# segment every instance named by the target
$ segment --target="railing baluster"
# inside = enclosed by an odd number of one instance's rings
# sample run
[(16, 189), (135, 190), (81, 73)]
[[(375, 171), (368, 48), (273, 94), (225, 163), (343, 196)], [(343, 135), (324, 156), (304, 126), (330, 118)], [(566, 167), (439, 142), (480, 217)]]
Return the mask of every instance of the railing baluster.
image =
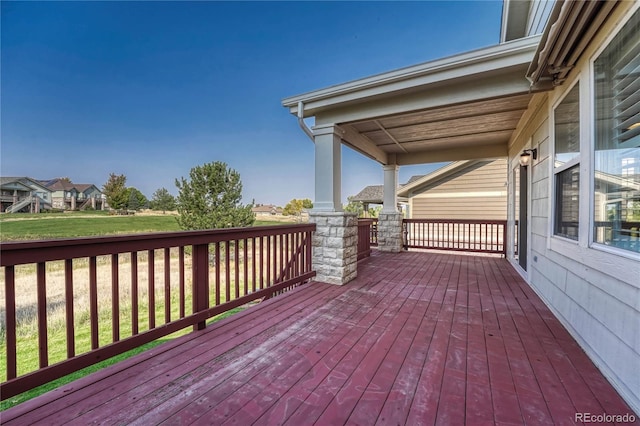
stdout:
[(89, 259), (89, 281), (90, 303), (91, 338), (91, 348), (96, 350), (99, 346), (99, 328), (98, 324), (99, 320), (98, 307), (97, 274), (97, 260), (95, 256), (91, 256)]
[(256, 290), (256, 258), (257, 252), (256, 243), (256, 239), (254, 236), (252, 239), (252, 291), (255, 292)]
[(271, 261), (270, 263), (271, 255), (271, 241), (270, 236), (266, 236), (266, 247), (267, 251), (266, 256), (266, 286), (267, 288), (270, 284), (271, 270)]
[(138, 261), (137, 252), (131, 252), (131, 288), (132, 320), (132, 334), (133, 336), (137, 335), (139, 331), (138, 304)]
[(235, 283), (235, 293), (234, 298), (238, 298), (240, 295), (240, 276), (239, 272), (240, 266), (239, 245), (239, 240), (235, 240), (234, 245), (234, 266), (235, 274), (234, 276), (235, 280), (234, 285)]
[(225, 244), (225, 301), (227, 302), (231, 300), (231, 285), (230, 256), (231, 252), (230, 247), (230, 241), (226, 241)]
[(17, 338), (16, 333), (17, 329), (16, 324), (16, 309), (15, 302), (16, 298), (15, 287), (15, 270), (14, 266), (7, 266), (5, 269), (5, 285), (6, 303), (5, 307), (6, 311), (6, 339), (7, 343), (6, 352), (6, 358), (7, 362), (6, 369), (7, 379), (9, 380), (17, 377)]
[(44, 262), (37, 263), (37, 304), (38, 326), (39, 352), (39, 364), (40, 368), (46, 367), (48, 364), (48, 347), (47, 324), (47, 311), (46, 288), (46, 271)]
[(185, 291), (185, 277), (184, 254), (184, 246), (180, 246), (179, 249), (179, 297), (180, 301), (179, 302), (180, 318), (184, 318), (186, 314), (185, 311), (186, 298)]
[(75, 356), (75, 335), (74, 312), (74, 307), (73, 303), (74, 299), (73, 284), (73, 259), (65, 259), (65, 311), (66, 333), (67, 359)]
[(249, 262), (248, 253), (248, 247), (249, 239), (243, 239), (243, 266), (244, 288), (244, 295), (249, 294), (249, 284), (248, 267)]
[(170, 265), (171, 267), (170, 249), (165, 247), (164, 254), (164, 295), (165, 317), (165, 323), (171, 322), (171, 278)]
[(155, 328), (155, 254), (154, 250), (149, 250), (148, 253), (148, 319), (149, 329)]
[(112, 312), (112, 341), (115, 342), (120, 340), (120, 331), (119, 308), (119, 261), (118, 254), (112, 254), (111, 259), (111, 274), (112, 304), (111, 308)]
[(220, 243), (216, 241), (215, 248), (215, 302), (216, 306), (221, 304), (221, 300), (220, 294), (221, 292), (221, 281), (220, 258)]
[(260, 237), (260, 284), (259, 289), (263, 289), (264, 287), (264, 283), (266, 270), (264, 269), (268, 269), (268, 261), (266, 267), (265, 264), (265, 255), (268, 250), (268, 246), (265, 250), (265, 245), (266, 237)]

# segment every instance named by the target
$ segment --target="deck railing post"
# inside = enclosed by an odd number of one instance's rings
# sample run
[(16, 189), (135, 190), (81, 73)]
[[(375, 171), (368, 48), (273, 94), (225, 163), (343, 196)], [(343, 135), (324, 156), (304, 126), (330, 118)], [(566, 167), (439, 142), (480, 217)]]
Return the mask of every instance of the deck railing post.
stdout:
[[(208, 296), (209, 290), (209, 273), (208, 244), (192, 245), (192, 278), (193, 312), (195, 313), (206, 310), (209, 306), (209, 300)], [(202, 321), (194, 325), (194, 330), (203, 330), (206, 326), (206, 322)], [(227, 249), (226, 255), (229, 255)]]

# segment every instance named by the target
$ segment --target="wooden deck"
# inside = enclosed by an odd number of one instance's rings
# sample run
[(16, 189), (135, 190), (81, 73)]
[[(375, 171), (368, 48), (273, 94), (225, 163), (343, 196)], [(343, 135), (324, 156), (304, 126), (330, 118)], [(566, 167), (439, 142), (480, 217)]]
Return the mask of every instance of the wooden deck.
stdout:
[(360, 263), (358, 279), (342, 287), (314, 282), (248, 309), (203, 330), (175, 340), (1, 413), (2, 424), (162, 424), (285, 424), (289, 425), (390, 424), (492, 425), (497, 424), (574, 424), (575, 413), (610, 414), (633, 413), (547, 308), (503, 258), (413, 252), (396, 254), (375, 254)]

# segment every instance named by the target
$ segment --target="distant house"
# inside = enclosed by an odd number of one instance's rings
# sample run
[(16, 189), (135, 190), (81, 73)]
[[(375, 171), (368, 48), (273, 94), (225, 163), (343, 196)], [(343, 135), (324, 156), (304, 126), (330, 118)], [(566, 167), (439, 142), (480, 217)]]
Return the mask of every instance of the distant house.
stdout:
[[(406, 199), (408, 204), (406, 218), (419, 219), (470, 219), (507, 220), (507, 158), (493, 160), (477, 160), (457, 161), (412, 181), (399, 188), (397, 192), (399, 199)], [(379, 186), (381, 194), (383, 188)]]
[(283, 212), (283, 209), (274, 205), (258, 205), (252, 208), (252, 212), (257, 215), (264, 216), (281, 216)]
[(94, 184), (79, 184), (73, 183), (66, 179), (57, 178), (47, 181), (43, 181), (45, 186), (52, 191), (52, 202), (53, 208), (65, 210), (69, 210), (84, 209), (89, 207), (100, 210), (104, 209), (105, 205), (104, 198), (100, 190)]
[(37, 213), (44, 209), (51, 208), (51, 198), (52, 192), (39, 182), (28, 177), (2, 177), (0, 180), (0, 204), (1, 202), (0, 211), (9, 213), (26, 212)]

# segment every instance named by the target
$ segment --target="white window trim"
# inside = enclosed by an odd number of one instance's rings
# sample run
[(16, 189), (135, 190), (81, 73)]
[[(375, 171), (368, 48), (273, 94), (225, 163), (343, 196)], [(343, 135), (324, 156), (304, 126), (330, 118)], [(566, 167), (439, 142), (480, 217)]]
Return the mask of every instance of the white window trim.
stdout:
[[(549, 172), (550, 180), (548, 238), (547, 248), (552, 251), (596, 270), (605, 271), (609, 275), (636, 288), (640, 288), (640, 254), (626, 250), (604, 245), (593, 241), (594, 201), (595, 203), (594, 161), (593, 150), (595, 146), (593, 136), (595, 132), (595, 103), (592, 97), (594, 90), (594, 62), (613, 40), (636, 11), (640, 8), (640, 3), (627, 12), (589, 58), (586, 64), (579, 69), (575, 69), (575, 77), (559, 90), (553, 92), (549, 109), (549, 121), (550, 151)], [(579, 157), (580, 167), (579, 237), (577, 241), (554, 235), (555, 205), (556, 188), (555, 177), (558, 170), (554, 167), (555, 157), (555, 137), (554, 110), (578, 81), (582, 82), (580, 86), (580, 153)], [(564, 169), (576, 164), (572, 161), (562, 166)]]
[[(589, 216), (584, 213), (583, 205), (584, 201), (583, 188), (585, 184), (584, 155), (584, 150), (585, 136), (589, 130), (585, 123), (589, 123), (588, 110), (584, 105), (584, 100), (585, 84), (582, 84), (583, 76), (581, 71), (563, 88), (563, 92), (557, 92), (554, 101), (550, 103), (549, 112), (549, 172), (550, 180), (548, 233), (549, 237), (548, 248), (553, 250), (562, 252), (567, 250), (575, 251), (575, 247), (579, 245), (587, 246), (585, 241), (584, 245), (582, 243), (582, 237), (584, 222), (584, 218)], [(556, 146), (555, 143), (555, 111), (568, 95), (571, 90), (579, 83), (579, 105), (580, 151), (576, 157), (571, 159), (561, 166), (555, 167)], [(578, 164), (580, 164), (579, 169), (580, 174), (579, 189), (579, 223), (578, 240), (574, 240), (560, 235), (555, 235), (556, 203), (556, 192), (557, 190), (556, 179), (557, 174), (569, 169)], [(554, 240), (563, 241), (561, 245), (554, 244)], [(567, 256), (566, 252), (561, 254)]]

